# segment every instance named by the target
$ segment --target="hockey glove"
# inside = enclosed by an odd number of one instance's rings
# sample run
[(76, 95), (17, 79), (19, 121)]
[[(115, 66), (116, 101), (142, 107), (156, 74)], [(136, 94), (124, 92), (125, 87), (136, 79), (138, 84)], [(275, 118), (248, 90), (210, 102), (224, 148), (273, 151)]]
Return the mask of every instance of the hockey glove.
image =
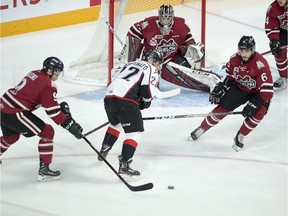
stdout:
[(144, 98), (142, 97), (140, 97), (139, 102), (139, 109), (141, 110), (149, 108), (151, 104), (151, 101), (144, 101)]
[(282, 52), (282, 50), (280, 46), (280, 41), (275, 39), (272, 39), (269, 44), (271, 51), (273, 55), (276, 55)]
[(253, 117), (258, 109), (260, 108), (261, 104), (265, 104), (264, 103), (263, 99), (259, 96), (256, 96), (252, 98), (243, 109), (242, 114), (245, 117)]
[(209, 102), (212, 104), (219, 104), (220, 100), (226, 92), (226, 89), (223, 82), (219, 82), (214, 88), (210, 94), (209, 98)]
[(60, 125), (67, 130), (72, 134), (78, 139), (81, 139), (83, 137), (82, 132), (83, 132), (83, 128), (70, 117), (68, 117), (66, 121), (62, 124)]
[(67, 102), (61, 102), (60, 105), (62, 111), (65, 115), (67, 117), (71, 117), (71, 114), (69, 106)]

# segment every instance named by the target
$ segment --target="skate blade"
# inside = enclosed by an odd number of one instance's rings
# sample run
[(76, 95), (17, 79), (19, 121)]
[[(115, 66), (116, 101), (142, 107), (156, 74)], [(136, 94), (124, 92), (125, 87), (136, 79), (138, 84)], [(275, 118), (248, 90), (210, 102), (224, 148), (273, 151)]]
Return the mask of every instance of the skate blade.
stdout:
[(59, 180), (61, 177), (59, 176), (47, 176), (39, 175), (38, 177), (38, 181), (41, 182), (46, 182)]
[(100, 166), (101, 165), (103, 161), (98, 160), (96, 163), (96, 167)]
[(193, 139), (190, 135), (187, 140), (189, 141), (193, 141)]
[(239, 150), (243, 149), (239, 147), (234, 144), (233, 143), (232, 148), (237, 152), (239, 152)]

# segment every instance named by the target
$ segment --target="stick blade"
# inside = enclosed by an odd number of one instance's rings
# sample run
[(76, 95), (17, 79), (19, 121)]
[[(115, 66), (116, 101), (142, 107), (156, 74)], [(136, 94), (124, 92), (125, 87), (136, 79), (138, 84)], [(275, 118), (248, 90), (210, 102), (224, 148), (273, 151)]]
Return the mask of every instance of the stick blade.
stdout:
[(147, 183), (147, 184), (136, 186), (127, 185), (130, 190), (134, 192), (136, 192), (148, 190), (152, 189), (154, 185), (152, 184), (154, 183)]
[(167, 91), (163, 91), (163, 92), (158, 89), (156, 89), (156, 93), (155, 96), (160, 99), (162, 99), (172, 97), (177, 95), (180, 94), (181, 90), (180, 88), (176, 88), (176, 89), (169, 90)]

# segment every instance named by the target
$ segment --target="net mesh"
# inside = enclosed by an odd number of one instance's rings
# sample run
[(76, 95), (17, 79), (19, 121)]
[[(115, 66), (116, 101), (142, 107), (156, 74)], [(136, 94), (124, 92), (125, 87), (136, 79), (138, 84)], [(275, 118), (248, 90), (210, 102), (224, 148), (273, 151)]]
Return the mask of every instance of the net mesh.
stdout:
[[(107, 24), (109, 15), (109, 0), (102, 0), (99, 18), (96, 24), (95, 32), (92, 40), (86, 51), (76, 60), (71, 63), (68, 70), (65, 73), (64, 78), (77, 83), (103, 86), (107, 85), (109, 73), (108, 72), (108, 36), (109, 28)], [(114, 30), (117, 37), (114, 37), (114, 51), (112, 52), (115, 67), (122, 63), (117, 59), (123, 47), (127, 32), (134, 23), (144, 19), (146, 17), (158, 15), (158, 10), (161, 5), (167, 3), (167, 1), (157, 0), (152, 1), (134, 0), (123, 0), (119, 1), (115, 1), (114, 8), (114, 12), (115, 16), (114, 20)], [(168, 3), (174, 6), (174, 15), (185, 18), (187, 24), (190, 28), (193, 35), (196, 41), (200, 41), (201, 33), (201, 0), (170, 0)]]

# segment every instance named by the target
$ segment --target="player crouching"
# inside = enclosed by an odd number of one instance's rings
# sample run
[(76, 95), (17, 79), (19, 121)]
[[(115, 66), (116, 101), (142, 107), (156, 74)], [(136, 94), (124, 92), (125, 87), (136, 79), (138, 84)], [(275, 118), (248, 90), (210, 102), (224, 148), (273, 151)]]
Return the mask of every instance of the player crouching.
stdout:
[[(211, 93), (209, 99), (210, 103), (218, 105), (211, 111), (212, 114), (229, 112), (246, 103), (247, 103), (242, 112), (245, 119), (234, 139), (234, 144), (232, 147), (237, 151), (244, 147), (243, 139), (259, 124), (266, 114), (272, 97), (273, 97), (273, 84), (271, 72), (268, 64), (266, 60), (262, 55), (255, 51), (255, 42), (253, 36), (243, 36), (238, 43), (238, 52), (232, 56), (226, 66), (226, 77), (223, 82), (218, 83)], [(212, 127), (218, 124), (226, 115), (221, 116), (208, 116), (202, 121), (201, 125), (194, 130), (191, 134), (191, 139), (196, 140), (203, 134), (209, 130)]]

